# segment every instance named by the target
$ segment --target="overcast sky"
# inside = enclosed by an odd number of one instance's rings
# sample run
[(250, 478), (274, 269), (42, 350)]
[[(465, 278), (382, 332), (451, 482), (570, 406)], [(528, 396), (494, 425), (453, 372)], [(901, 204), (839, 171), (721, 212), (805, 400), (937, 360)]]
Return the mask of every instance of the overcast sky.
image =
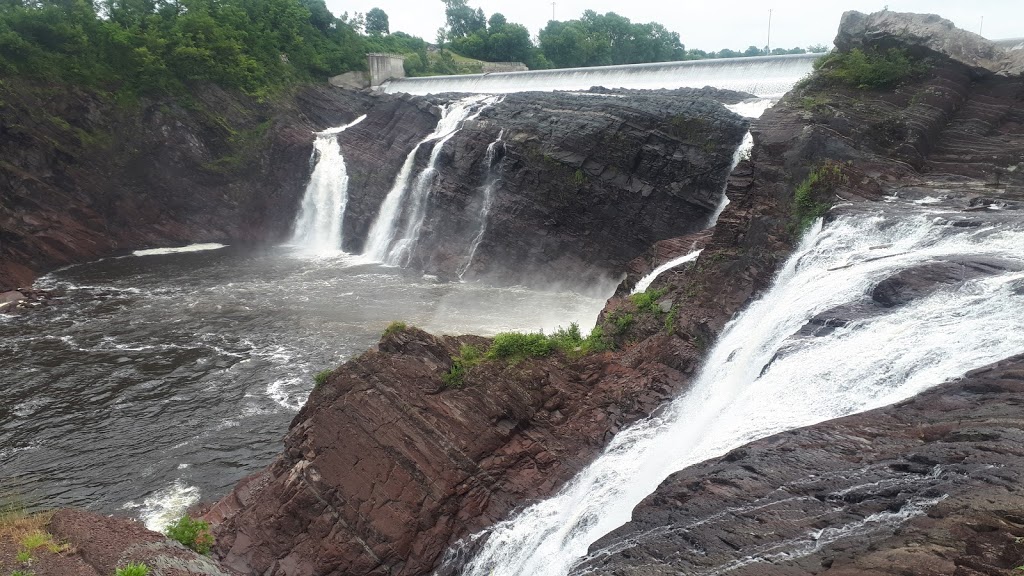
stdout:
[[(978, 33), (984, 19), (983, 36), (995, 39), (1024, 37), (1024, 0), (826, 0), (557, 0), (554, 8), (556, 20), (577, 19), (586, 8), (602, 13), (611, 11), (637, 22), (657, 21), (679, 34), (685, 47), (712, 50), (724, 48), (741, 49), (751, 45), (764, 46), (767, 40), (769, 9), (772, 9), (771, 47), (804, 47), (811, 44), (832, 44), (842, 12), (852, 9), (870, 13), (887, 7), (895, 11), (938, 13), (962, 28)], [(337, 16), (344, 12), (365, 12), (377, 6), (389, 15), (392, 31), (403, 31), (433, 42), (438, 28), (444, 25), (444, 3), (440, 0), (326, 0), (327, 5)], [(526, 25), (534, 36), (552, 17), (552, 0), (469, 0), (470, 6), (482, 8), (487, 15), (500, 11), (511, 21)]]

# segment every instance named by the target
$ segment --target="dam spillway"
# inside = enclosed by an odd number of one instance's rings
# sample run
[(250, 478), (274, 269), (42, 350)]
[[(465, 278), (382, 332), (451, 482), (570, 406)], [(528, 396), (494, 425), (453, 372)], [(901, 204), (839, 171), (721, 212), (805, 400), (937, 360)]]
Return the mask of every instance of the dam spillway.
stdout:
[(813, 63), (822, 54), (799, 54), (674, 62), (482, 74), (407, 78), (390, 80), (381, 86), (386, 93), (405, 93), (417, 95), (449, 93), (499, 93), (564, 90), (569, 91), (585, 90), (597, 86), (608, 88), (651, 89), (700, 88), (706, 86), (747, 92), (763, 98), (778, 98), (813, 70)]

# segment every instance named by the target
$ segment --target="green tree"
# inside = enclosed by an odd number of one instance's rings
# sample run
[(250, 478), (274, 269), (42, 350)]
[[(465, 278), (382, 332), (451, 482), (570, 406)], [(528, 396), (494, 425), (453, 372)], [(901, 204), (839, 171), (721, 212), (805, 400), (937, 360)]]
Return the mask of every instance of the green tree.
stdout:
[(365, 28), (367, 33), (373, 35), (385, 35), (390, 34), (389, 17), (381, 8), (373, 8), (366, 13), (366, 23)]

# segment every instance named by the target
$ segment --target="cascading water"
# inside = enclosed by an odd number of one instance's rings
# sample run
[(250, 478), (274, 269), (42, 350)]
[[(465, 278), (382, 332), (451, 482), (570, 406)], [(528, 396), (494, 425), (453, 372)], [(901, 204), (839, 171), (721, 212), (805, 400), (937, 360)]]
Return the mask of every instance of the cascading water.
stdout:
[(487, 177), (483, 190), (483, 199), (479, 219), (480, 223), (478, 231), (471, 242), (466, 261), (457, 269), (457, 275), (461, 279), (470, 266), (486, 230), (487, 221), (493, 201), (494, 192), (500, 182), (500, 161), (496, 164), (495, 160), (499, 147), (504, 145), (503, 140), (504, 130), (501, 130), (497, 139), (489, 145), (486, 152), (485, 161), (487, 168)]
[[(443, 110), (441, 119), (433, 132), (417, 144), (408, 155), (369, 232), (363, 254), (369, 259), (390, 264), (399, 264), (402, 257), (410, 252), (420, 231), (425, 213), (426, 203), (437, 172), (436, 163), (444, 144), (460, 129), (465, 122), (474, 118), (486, 107), (496, 102), (499, 98), (482, 95), (474, 95), (459, 100), (446, 106)], [(434, 143), (428, 166), (414, 181), (411, 195), (409, 183), (419, 148), (429, 143)], [(399, 238), (398, 229), (404, 218), (405, 225)]]
[[(594, 541), (629, 520), (632, 509), (671, 473), (769, 435), (897, 402), (949, 379), (1024, 350), (1024, 310), (1019, 293), (1024, 282), (1024, 231), (1020, 224), (988, 213), (986, 225), (972, 228), (952, 226), (952, 215), (918, 206), (891, 214), (841, 216), (823, 230), (819, 221), (781, 271), (770, 291), (727, 325), (691, 389), (658, 414), (617, 434), (604, 453), (555, 495), (472, 539), (486, 538), (477, 554), (462, 567), (462, 574), (476, 576), (561, 576), (568, 574)], [(943, 288), (897, 308), (875, 306), (866, 295), (880, 281), (903, 269), (939, 262), (960, 262), (973, 259), (998, 259), (1005, 271)], [(869, 311), (843, 325), (811, 337), (800, 332), (815, 316), (852, 302)], [(461, 560), (456, 550), (446, 560), (446, 568), (460, 565)]]
[(648, 289), (655, 279), (663, 273), (669, 270), (688, 262), (695, 261), (703, 250), (697, 250), (674, 259), (658, 267), (650, 273), (639, 280), (635, 286), (631, 293), (636, 294), (644, 292)]
[(653, 89), (711, 86), (751, 93), (761, 97), (778, 97), (790, 89), (792, 85), (812, 71), (812, 64), (822, 54), (806, 54), (627, 65), (469, 75), (394, 79), (384, 85), (384, 90), (390, 93), (401, 92), (413, 94), (468, 93), (505, 93), (529, 91), (584, 90), (597, 86), (612, 88)]
[(306, 251), (321, 254), (331, 254), (342, 250), (342, 224), (348, 198), (348, 174), (337, 135), (366, 119), (365, 114), (348, 125), (329, 129), (316, 134), (311, 162), (314, 166), (295, 224), (294, 231), (290, 243)]

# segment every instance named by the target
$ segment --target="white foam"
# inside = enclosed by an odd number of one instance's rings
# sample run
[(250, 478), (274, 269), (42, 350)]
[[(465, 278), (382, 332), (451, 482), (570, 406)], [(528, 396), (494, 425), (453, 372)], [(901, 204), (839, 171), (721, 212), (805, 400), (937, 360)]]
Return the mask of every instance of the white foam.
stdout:
[(200, 492), (198, 487), (187, 485), (178, 479), (166, 488), (157, 491), (145, 498), (141, 507), (136, 502), (127, 502), (121, 507), (124, 509), (141, 508), (139, 515), (149, 530), (161, 532), (183, 515), (189, 507), (198, 502), (200, 498)]
[(657, 277), (666, 271), (685, 263), (698, 259), (697, 258), (703, 250), (697, 250), (672, 260), (658, 267), (646, 276), (637, 282), (631, 294), (638, 294), (646, 291)]
[(162, 255), (206, 251), (217, 250), (227, 247), (227, 245), (216, 243), (201, 243), (181, 247), (167, 248), (161, 248), (137, 250), (132, 253), (135, 256), (143, 256)]

